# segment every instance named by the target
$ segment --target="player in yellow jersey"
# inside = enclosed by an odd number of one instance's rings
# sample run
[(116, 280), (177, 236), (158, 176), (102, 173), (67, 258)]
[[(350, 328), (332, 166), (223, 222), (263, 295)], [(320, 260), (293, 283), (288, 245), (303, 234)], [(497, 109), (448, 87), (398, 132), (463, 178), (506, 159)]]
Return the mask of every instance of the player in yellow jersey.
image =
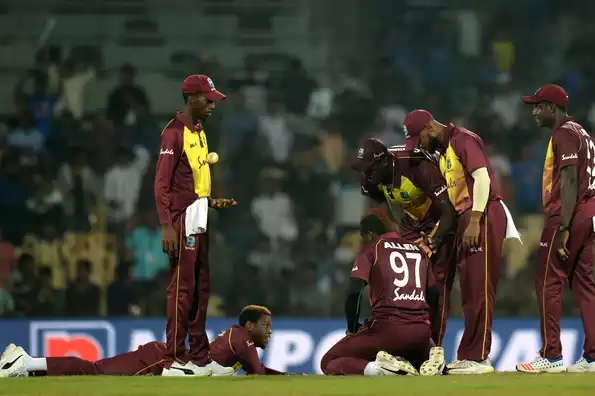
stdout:
[(454, 235), (455, 211), (448, 198), (446, 183), (432, 160), (419, 150), (406, 150), (404, 146), (394, 146), (389, 149), (380, 139), (368, 138), (359, 147), (352, 167), (362, 173), (362, 193), (380, 204), (398, 225), (400, 235), (405, 239), (419, 243), (423, 241), (429, 246), (430, 254), (435, 253), (433, 270), (435, 279), (441, 293), (440, 303), (431, 315), (432, 323), (432, 338), (437, 345), (441, 345), (446, 328), (448, 297), (453, 283), (455, 267), (454, 256)]
[[(206, 314), (210, 292), (210, 282), (208, 256), (209, 242), (207, 227), (208, 207), (223, 208), (237, 205), (233, 199), (211, 199), (211, 182), (208, 145), (203, 125), (215, 107), (215, 103), (226, 97), (215, 88), (211, 79), (203, 75), (193, 75), (186, 78), (181, 87), (185, 102), (184, 108), (163, 130), (155, 180), (155, 196), (163, 237), (163, 249), (170, 257), (170, 279), (168, 287), (166, 338), (167, 342), (167, 356), (174, 361), (173, 366), (177, 365), (198, 375), (232, 375), (234, 371), (209, 360), (209, 344), (205, 328)], [(188, 355), (191, 361), (185, 361), (187, 336), (190, 349)]]

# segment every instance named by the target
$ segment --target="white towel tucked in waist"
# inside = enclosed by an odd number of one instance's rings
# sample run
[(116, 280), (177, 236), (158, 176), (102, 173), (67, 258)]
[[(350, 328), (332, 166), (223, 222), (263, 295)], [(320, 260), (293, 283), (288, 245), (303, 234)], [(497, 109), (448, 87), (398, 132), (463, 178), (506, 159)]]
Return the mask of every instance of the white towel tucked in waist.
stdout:
[(504, 209), (506, 216), (507, 221), (505, 239), (513, 238), (518, 239), (521, 244), (522, 244), (521, 236), (515, 224), (512, 216), (509, 210), (505, 204), (503, 200), (500, 201)]
[(209, 208), (208, 202), (208, 198), (204, 197), (198, 199), (193, 203), (186, 209), (185, 222), (185, 235), (186, 237), (197, 234), (205, 233), (207, 229), (208, 210)]

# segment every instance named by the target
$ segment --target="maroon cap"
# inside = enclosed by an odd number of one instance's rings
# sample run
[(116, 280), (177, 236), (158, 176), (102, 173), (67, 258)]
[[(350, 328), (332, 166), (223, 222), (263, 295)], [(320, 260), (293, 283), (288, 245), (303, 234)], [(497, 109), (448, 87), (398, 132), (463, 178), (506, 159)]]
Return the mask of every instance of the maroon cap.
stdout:
[(419, 144), (421, 131), (434, 119), (431, 113), (425, 110), (418, 109), (411, 112), (405, 117), (404, 123), (404, 130), (406, 137), (406, 150), (412, 150), (418, 147)]
[(380, 140), (376, 138), (368, 138), (359, 145), (356, 156), (351, 165), (352, 169), (362, 172), (367, 172), (374, 163), (389, 154), (387, 146)]
[(549, 84), (542, 87), (536, 91), (534, 95), (521, 97), (526, 104), (537, 104), (544, 101), (549, 102), (555, 105), (564, 107), (568, 107), (568, 96), (565, 90), (561, 87), (557, 85), (553, 84)]
[(189, 75), (184, 81), (181, 86), (181, 92), (184, 94), (202, 94), (209, 100), (214, 102), (222, 100), (226, 98), (226, 96), (217, 90), (212, 80), (208, 76), (204, 75)]

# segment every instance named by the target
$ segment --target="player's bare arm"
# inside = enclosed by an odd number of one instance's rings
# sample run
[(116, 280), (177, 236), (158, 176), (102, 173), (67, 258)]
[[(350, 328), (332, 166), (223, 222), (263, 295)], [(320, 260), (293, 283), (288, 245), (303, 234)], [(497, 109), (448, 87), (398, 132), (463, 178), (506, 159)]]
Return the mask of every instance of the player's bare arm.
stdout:
[(555, 239), (555, 246), (560, 257), (564, 260), (568, 258), (569, 252), (566, 245), (569, 237), (569, 229), (573, 214), (575, 210), (578, 198), (578, 166), (573, 165), (561, 169), (561, 187), (560, 191), (561, 199), (561, 209), (560, 222)]

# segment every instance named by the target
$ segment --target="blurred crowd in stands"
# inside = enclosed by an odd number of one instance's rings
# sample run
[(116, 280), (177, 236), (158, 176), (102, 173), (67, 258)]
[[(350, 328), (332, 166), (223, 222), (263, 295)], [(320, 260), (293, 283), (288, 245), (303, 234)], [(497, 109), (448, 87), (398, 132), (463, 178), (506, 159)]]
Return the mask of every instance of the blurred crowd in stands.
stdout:
[[(278, 315), (309, 316), (342, 315), (345, 283), (359, 244), (356, 221), (368, 204), (359, 194), (359, 176), (348, 168), (349, 159), (360, 140), (374, 135), (390, 145), (403, 144), (402, 120), (410, 109), (425, 107), (440, 121), (467, 127), (482, 136), (497, 176), (497, 182), (523, 234), (524, 246), (507, 246), (497, 307), (497, 315), (537, 315), (533, 283), (541, 223), (541, 174), (549, 135), (538, 130), (520, 97), (551, 81), (565, 86), (571, 98), (570, 113), (591, 132), (595, 124), (595, 47), (577, 33), (562, 46), (544, 48), (527, 41), (526, 30), (487, 28), (480, 43), (461, 42), (455, 35), (456, 24), (440, 23), (412, 41), (396, 28), (378, 36), (378, 58), (371, 64), (348, 58), (333, 87), (323, 84), (307, 70), (299, 58), (290, 58), (283, 72), (271, 73), (247, 56), (243, 69), (231, 71), (212, 58), (201, 59), (194, 72), (210, 75), (220, 91), (229, 94), (206, 124), (210, 150), (218, 152), (222, 160), (212, 168), (214, 196), (236, 198), (239, 207), (210, 216), (212, 296), (208, 315), (218, 316), (233, 315), (244, 305), (260, 302)], [(41, 49), (33, 66), (14, 87), (15, 112), (4, 117), (0, 131), (0, 315), (15, 317), (34, 316), (164, 315), (168, 260), (161, 250), (161, 236), (153, 196), (153, 181), (161, 129), (174, 114), (154, 114), (144, 88), (135, 81), (136, 64), (121, 65), (119, 83), (105, 99), (105, 110), (90, 114), (84, 109), (85, 86), (105, 73), (100, 63), (76, 64), (69, 58), (67, 49), (53, 44)], [(536, 62), (524, 61), (546, 53), (561, 65), (550, 81), (542, 78)], [(555, 15), (543, 16), (553, 26), (571, 26)], [(461, 314), (459, 298), (452, 298), (451, 312)], [(573, 315), (571, 298), (565, 298), (564, 314)]]

